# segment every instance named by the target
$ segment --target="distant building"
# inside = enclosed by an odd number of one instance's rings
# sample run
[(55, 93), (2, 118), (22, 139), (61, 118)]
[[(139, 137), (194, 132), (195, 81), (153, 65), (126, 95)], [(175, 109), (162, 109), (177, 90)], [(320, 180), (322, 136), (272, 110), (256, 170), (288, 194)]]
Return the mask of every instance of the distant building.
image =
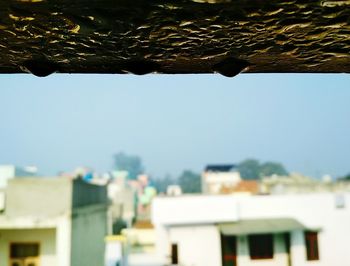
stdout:
[(129, 187), (135, 192), (136, 198), (136, 215), (135, 219), (138, 220), (150, 220), (150, 214), (152, 199), (156, 196), (157, 192), (155, 188), (151, 184), (150, 180), (148, 176), (144, 174), (138, 176), (136, 180), (129, 180), (128, 183)]
[(36, 175), (37, 173), (37, 168), (33, 166), (24, 167), (24, 168), (19, 167), (12, 165), (0, 165), (0, 189), (6, 187), (7, 183), (7, 181), (14, 178), (27, 177), (32, 177)]
[[(123, 229), (122, 234), (125, 238), (125, 248), (128, 262), (125, 266), (164, 266), (166, 265), (156, 256), (155, 247), (155, 231), (153, 225), (148, 221), (139, 221), (134, 224), (133, 228)], [(124, 266), (124, 264), (120, 265)]]
[(282, 176), (274, 175), (267, 177), (263, 177), (260, 183), (260, 191), (264, 194), (303, 194), (307, 193), (338, 192), (350, 192), (350, 182), (340, 180), (336, 181), (332, 181), (331, 177), (326, 175), (322, 180), (314, 179), (313, 178), (296, 173), (292, 173), (287, 176)]
[(348, 250), (350, 215), (350, 194), (316, 193), (314, 194), (254, 196), (248, 195), (207, 195), (172, 197), (158, 197), (153, 200), (152, 220), (156, 233), (156, 245), (158, 257), (164, 265), (199, 266), (267, 266), (305, 266), (309, 265), (326, 266), (332, 265), (337, 266), (350, 265), (350, 254)]
[(53, 179), (43, 179), (28, 178), (24, 179), (10, 179), (5, 192), (5, 208), (0, 217), (0, 265), (21, 266), (93, 266), (104, 265), (104, 238), (107, 233), (107, 195), (105, 187), (88, 184), (79, 179), (74, 180), (61, 178)]
[(241, 177), (239, 171), (235, 165), (230, 164), (228, 165), (208, 165), (202, 174), (202, 193), (207, 194), (222, 194), (226, 191), (230, 190), (237, 186), (237, 184), (241, 181)]
[(166, 195), (171, 196), (178, 196), (182, 195), (182, 190), (180, 186), (178, 185), (170, 185), (167, 187), (166, 194)]
[(124, 236), (120, 235), (109, 235), (111, 236), (106, 236), (105, 240), (106, 244), (105, 253), (105, 266), (128, 266), (128, 260), (127, 262), (128, 257), (126, 255), (126, 249), (127, 247), (125, 243), (126, 243), (126, 239)]
[(260, 185), (258, 181), (256, 180), (242, 180), (235, 185), (236, 186), (228, 187), (223, 187), (221, 190), (221, 194), (228, 194), (239, 193), (252, 194), (252, 195), (261, 193), (260, 192)]
[(126, 176), (120, 172), (115, 174), (113, 179), (107, 184), (108, 192), (108, 197), (111, 203), (109, 207), (110, 227), (109, 234), (119, 234), (121, 229), (124, 227), (131, 227), (136, 214), (136, 208), (135, 191), (127, 186), (126, 180)]

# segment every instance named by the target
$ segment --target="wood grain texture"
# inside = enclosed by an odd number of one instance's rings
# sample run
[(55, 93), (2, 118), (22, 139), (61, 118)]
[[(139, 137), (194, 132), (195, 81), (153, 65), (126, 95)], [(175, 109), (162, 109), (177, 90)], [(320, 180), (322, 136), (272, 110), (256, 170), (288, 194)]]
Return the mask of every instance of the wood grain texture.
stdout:
[(350, 1), (262, 0), (113, 0), (2, 0), (0, 4), (0, 73), (14, 73), (31, 72), (39, 76), (45, 76), (53, 72), (72, 73), (124, 73), (145, 74), (153, 72), (164, 73), (210, 73), (223, 71), (229, 77), (241, 71), (252, 73), (311, 72), (333, 72), (337, 73), (350, 72)]

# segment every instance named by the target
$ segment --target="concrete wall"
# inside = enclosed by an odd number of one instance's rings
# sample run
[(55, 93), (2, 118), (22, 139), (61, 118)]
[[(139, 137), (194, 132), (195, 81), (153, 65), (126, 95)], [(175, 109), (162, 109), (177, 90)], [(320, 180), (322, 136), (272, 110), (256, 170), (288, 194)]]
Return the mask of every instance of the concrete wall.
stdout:
[[(65, 266), (102, 266), (104, 261), (104, 238), (107, 232), (107, 195), (105, 187), (88, 184), (80, 180), (71, 180), (62, 178), (58, 179), (37, 179), (28, 178), (24, 179), (14, 179), (10, 180), (6, 193), (6, 203), (5, 214), (1, 216), (2, 226), (28, 226), (28, 228), (35, 228), (43, 223), (51, 221), (55, 226), (45, 226), (57, 228), (56, 233), (54, 231), (52, 254), (57, 254), (57, 260), (52, 261), (48, 264), (40, 264), (40, 266), (50, 265)], [(39, 232), (38, 229), (33, 229), (32, 232)], [(7, 264), (0, 263), (0, 266), (7, 266)]]
[(99, 204), (106, 204), (107, 202), (107, 188), (104, 186), (100, 186), (87, 183), (84, 181), (80, 179), (75, 179), (73, 182), (73, 188), (72, 207), (75, 208), (82, 207), (90, 205)]
[(0, 165), (0, 188), (5, 188), (7, 185), (8, 180), (15, 177), (15, 166), (11, 165)]
[(13, 165), (0, 165), (0, 189), (3, 188), (5, 188), (7, 186), (8, 180), (18, 177), (30, 177), (35, 175), (37, 173), (34, 171), (27, 171), (30, 169), (26, 168), (23, 168), (17, 167)]
[(59, 215), (70, 210), (71, 206), (71, 199), (72, 191), (71, 180), (61, 178), (59, 179), (25, 178), (27, 179), (13, 179), (9, 180), (6, 192), (6, 201), (5, 214), (8, 216), (29, 216), (42, 217)]
[[(219, 231), (215, 225), (208, 225), (206, 226), (194, 226), (174, 227), (168, 229), (169, 238), (167, 243), (163, 243), (163, 245), (167, 245), (167, 249), (164, 249), (162, 257), (164, 262), (170, 255), (170, 247), (171, 243), (178, 243), (179, 266), (222, 266), (221, 243)], [(238, 254), (237, 265), (252, 266), (287, 266), (288, 258), (286, 253), (284, 239), (282, 234), (276, 234), (273, 236), (274, 246), (274, 255), (273, 259), (255, 260), (250, 259), (248, 236), (243, 236), (237, 237), (237, 250)], [(294, 265), (299, 266), (299, 263)]]
[(71, 238), (72, 222), (69, 215), (65, 216), (63, 216), (59, 218), (57, 222), (56, 239), (56, 251), (58, 262), (58, 266), (70, 266), (71, 260)]
[[(179, 225), (188, 223), (190, 217), (190, 227), (195, 228), (205, 220), (209, 220), (201, 212), (205, 210), (211, 217), (212, 223), (225, 222), (224, 213), (238, 214), (232, 218), (234, 222), (234, 217), (238, 219), (281, 218), (294, 218), (309, 228), (321, 228), (318, 236), (320, 261), (307, 261), (303, 232), (299, 231), (293, 232), (291, 236), (291, 254), (293, 266), (305, 266), (309, 265), (318, 266), (341, 266), (350, 265), (350, 253), (348, 248), (350, 216), (350, 194), (344, 195), (344, 208), (336, 208), (337, 194), (324, 194), (287, 195), (261, 196), (224, 196), (217, 205), (207, 204), (213, 196), (199, 196), (195, 199), (191, 197), (167, 198), (158, 198), (154, 200), (153, 222), (156, 226), (158, 252), (164, 252), (161, 246), (169, 246), (169, 230)], [(243, 256), (239, 260), (239, 265), (287, 265), (283, 251), (284, 245), (279, 245), (274, 263), (263, 260), (249, 261), (246, 240), (237, 245), (245, 249), (240, 251)], [(219, 248), (215, 243), (206, 241), (210, 248), (205, 256), (212, 256), (209, 252), (216, 254)], [(186, 234), (182, 231), (178, 233), (185, 239), (192, 241), (193, 235), (190, 231)], [(195, 258), (197, 247), (194, 245), (190, 250)], [(275, 237), (276, 244), (281, 241)], [(178, 231), (172, 231), (173, 235)], [(202, 239), (207, 238), (203, 234)], [(193, 208), (196, 205), (198, 210)]]
[(102, 266), (104, 262), (104, 246), (105, 248), (104, 238), (107, 232), (107, 209), (105, 205), (95, 205), (74, 210), (72, 220), (72, 230), (71, 253), (71, 266)]
[(5, 266), (9, 265), (9, 247), (10, 243), (15, 242), (38, 242), (40, 245), (40, 266), (61, 266), (58, 262), (56, 254), (56, 233), (55, 229), (19, 229), (15, 230), (0, 230), (0, 265)]
[(6, 199), (5, 195), (5, 191), (0, 188), (0, 212), (4, 211), (5, 207), (5, 201)]
[(228, 197), (224, 195), (198, 196), (194, 196), (169, 197), (158, 197), (152, 200), (152, 220), (153, 224), (178, 224), (209, 223), (214, 223), (219, 221), (224, 222), (238, 221), (238, 210), (237, 206), (238, 202), (235, 197)]
[(204, 172), (202, 175), (202, 192), (205, 194), (220, 194), (221, 189), (224, 187), (233, 187), (238, 184), (241, 180), (240, 173), (238, 172)]
[(348, 245), (350, 217), (350, 194), (344, 195), (345, 207), (340, 209), (336, 208), (336, 194), (307, 194), (296, 196), (296, 195), (257, 197), (248, 198), (240, 202), (240, 215), (245, 218), (264, 217), (294, 217), (302, 223), (309, 227), (320, 228), (322, 229), (319, 234), (319, 248), (320, 260), (311, 262), (306, 260), (304, 241), (303, 235), (296, 234), (291, 240), (297, 243), (293, 249), (297, 254), (293, 254), (294, 258), (298, 262), (297, 266), (310, 265), (324, 266), (331, 265), (350, 265), (350, 254), (348, 250)]
[(179, 265), (188, 266), (220, 266), (221, 262), (220, 235), (216, 227), (217, 226), (206, 226), (177, 227), (169, 229), (170, 237), (170, 242), (168, 245), (168, 255), (170, 255), (170, 245), (173, 243), (178, 245), (178, 249)]

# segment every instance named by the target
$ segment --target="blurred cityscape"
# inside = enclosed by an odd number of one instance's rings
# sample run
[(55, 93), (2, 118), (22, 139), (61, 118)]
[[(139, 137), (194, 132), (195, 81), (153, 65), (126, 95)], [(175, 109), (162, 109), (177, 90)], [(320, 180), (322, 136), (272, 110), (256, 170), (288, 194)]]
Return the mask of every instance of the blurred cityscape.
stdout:
[(61, 172), (55, 177), (43, 177), (35, 166), (19, 167), (12, 165), (0, 165), (0, 266), (142, 266), (184, 265), (189, 266), (283, 265), (287, 266), (318, 265), (350, 265), (348, 246), (350, 215), (350, 176), (334, 177), (325, 174), (322, 178), (314, 178), (295, 173), (289, 173), (282, 164), (274, 162), (262, 162), (252, 159), (230, 164), (209, 164), (203, 167), (202, 174), (187, 170), (178, 177), (153, 178), (147, 174), (139, 157), (120, 153), (114, 156), (114, 169), (107, 173), (98, 173), (87, 167), (80, 167), (70, 172)]

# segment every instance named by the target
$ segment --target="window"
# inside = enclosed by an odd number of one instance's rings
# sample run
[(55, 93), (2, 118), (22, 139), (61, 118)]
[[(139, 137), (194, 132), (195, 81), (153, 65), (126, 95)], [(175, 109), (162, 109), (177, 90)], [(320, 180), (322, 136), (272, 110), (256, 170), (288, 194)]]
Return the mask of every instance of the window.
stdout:
[(249, 250), (251, 259), (255, 260), (260, 259), (272, 259), (273, 257), (273, 235), (271, 234), (263, 234), (259, 235), (250, 235), (248, 236), (249, 244)]
[(345, 198), (343, 194), (339, 194), (335, 196), (335, 204), (337, 209), (341, 209), (345, 208)]
[(305, 239), (306, 249), (307, 260), (310, 261), (315, 260), (319, 260), (318, 241), (318, 237), (317, 232), (306, 231), (304, 234)]
[(10, 246), (10, 266), (35, 266), (39, 265), (39, 244), (33, 243), (12, 243)]
[(221, 239), (222, 257), (222, 265), (225, 266), (236, 266), (237, 264), (237, 240), (235, 236), (229, 236), (221, 235)]
[(172, 244), (171, 247), (171, 264), (176, 264), (174, 265), (178, 264), (178, 245), (176, 244)]

